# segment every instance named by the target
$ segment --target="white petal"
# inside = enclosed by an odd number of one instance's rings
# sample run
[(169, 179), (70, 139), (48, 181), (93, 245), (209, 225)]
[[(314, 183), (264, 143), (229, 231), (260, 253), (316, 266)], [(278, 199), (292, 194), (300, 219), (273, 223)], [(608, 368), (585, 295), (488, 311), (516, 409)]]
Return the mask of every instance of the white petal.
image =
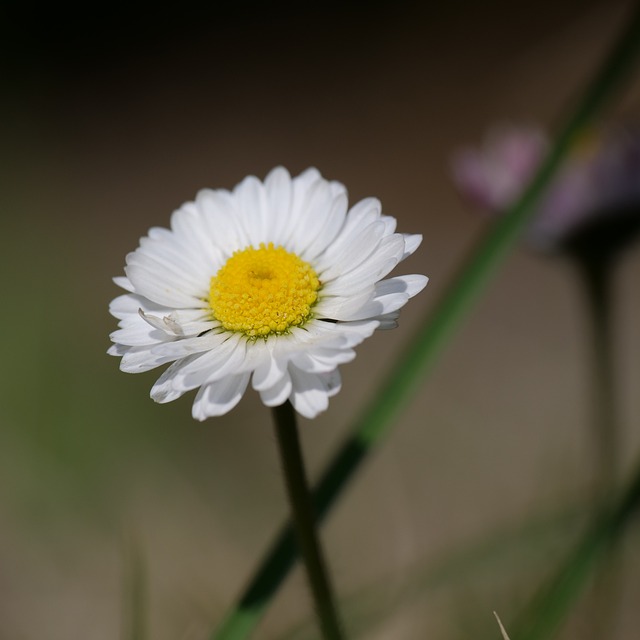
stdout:
[(112, 355), (121, 355), (120, 369), (124, 372), (129, 373), (140, 373), (148, 371), (170, 362), (174, 358), (153, 354), (148, 347), (128, 347), (124, 345), (113, 345), (108, 352)]
[(278, 167), (271, 171), (265, 180), (265, 188), (269, 211), (271, 218), (265, 241), (266, 242), (272, 242), (277, 246), (281, 246), (287, 240), (290, 227), (290, 218), (292, 198), (292, 180), (287, 170), (282, 167)]
[(198, 308), (203, 306), (203, 302), (199, 297), (199, 292), (194, 292), (193, 287), (185, 286), (185, 282), (168, 268), (155, 264), (151, 264), (149, 260), (142, 260), (132, 257), (132, 263), (125, 268), (126, 273), (135, 287), (137, 292), (151, 301), (172, 308)]
[(376, 296), (381, 296), (396, 293), (406, 293), (409, 297), (413, 297), (423, 289), (428, 284), (428, 277), (417, 274), (409, 274), (411, 275), (398, 276), (380, 281), (375, 285), (376, 291)]
[(359, 344), (364, 340), (372, 335), (374, 331), (378, 328), (378, 324), (377, 320), (369, 320), (342, 322), (329, 322), (318, 320), (313, 320), (305, 325), (306, 332), (310, 337), (309, 341), (314, 345), (321, 347), (332, 348), (350, 348)]
[(297, 237), (300, 228), (304, 229), (307, 222), (308, 211), (307, 206), (310, 192), (316, 183), (322, 182), (322, 178), (319, 172), (314, 168), (309, 168), (297, 177), (293, 178), (292, 182), (291, 203), (288, 220), (288, 228), (284, 231), (282, 245), (288, 250), (296, 251), (297, 248), (294, 243), (293, 238)]
[(277, 384), (283, 377), (286, 371), (286, 361), (272, 357), (268, 357), (259, 365), (255, 369), (252, 380), (252, 385), (255, 390), (260, 391), (270, 388)]
[(367, 304), (373, 297), (375, 293), (375, 287), (372, 285), (350, 296), (338, 296), (324, 297), (319, 301), (314, 310), (317, 317), (338, 320), (347, 320), (352, 319), (351, 316)]
[(376, 284), (376, 296), (361, 307), (349, 315), (345, 314), (339, 319), (350, 320), (358, 320), (382, 316), (398, 310), (412, 297), (425, 287), (428, 280), (425, 276), (417, 275), (401, 276), (383, 281)]
[(306, 228), (305, 233), (312, 242), (302, 243), (296, 243), (296, 247), (301, 246), (299, 253), (306, 261), (311, 262), (333, 242), (343, 225), (347, 208), (347, 198), (345, 193), (337, 196), (332, 196), (329, 188), (327, 187), (329, 198), (328, 202), (318, 202), (316, 211), (310, 209), (310, 219), (312, 223)]
[[(291, 180), (291, 202), (287, 216), (286, 225), (281, 232), (282, 246), (289, 251), (299, 252), (307, 243), (308, 237), (305, 233), (309, 220), (309, 202), (316, 184), (321, 184), (325, 182), (317, 169), (312, 167)], [(301, 243), (299, 247), (296, 243), (299, 239)]]
[(126, 353), (130, 348), (124, 345), (114, 344), (109, 347), (106, 354), (120, 357)]
[(218, 349), (225, 342), (233, 338), (228, 333), (213, 330), (201, 335), (193, 336), (171, 341), (164, 342), (153, 347), (154, 353), (169, 356), (173, 359), (178, 359), (186, 356), (205, 352)]
[(343, 231), (336, 241), (321, 255), (317, 259), (314, 264), (323, 282), (328, 282), (355, 268), (366, 260), (371, 254), (375, 252), (384, 234), (385, 229), (384, 224), (379, 221), (354, 231), (351, 235)]
[(326, 359), (316, 358), (314, 353), (300, 352), (292, 356), (291, 364), (303, 371), (309, 373), (326, 373), (335, 369), (337, 366), (333, 358)]
[(271, 407), (278, 406), (284, 403), (288, 399), (291, 394), (292, 388), (292, 382), (288, 371), (285, 371), (283, 376), (271, 387), (260, 390), (260, 396), (262, 401), (266, 406)]
[(117, 276), (112, 279), (115, 284), (128, 291), (134, 293), (135, 289), (129, 279), (124, 276)]
[(236, 208), (242, 220), (251, 245), (257, 248), (261, 242), (265, 242), (269, 225), (270, 210), (266, 193), (263, 184), (254, 176), (249, 176), (236, 186), (233, 192), (236, 202)]
[(316, 173), (313, 181), (308, 184), (294, 181), (294, 196), (292, 211), (298, 214), (293, 222), (290, 235), (285, 246), (299, 255), (303, 255), (308, 246), (313, 242), (325, 222), (326, 216), (332, 204), (333, 198), (329, 184)]
[(139, 322), (126, 320), (121, 321), (121, 325), (126, 324), (123, 328), (117, 330), (110, 335), (110, 338), (113, 342), (127, 346), (136, 346), (140, 347), (145, 346), (149, 347), (153, 345), (162, 343), (174, 339), (168, 335), (165, 331), (157, 329), (150, 325), (141, 318)]
[(215, 241), (223, 255), (227, 258), (235, 251), (246, 247), (250, 244), (250, 240), (246, 233), (239, 215), (235, 207), (235, 200), (227, 190), (219, 190), (203, 189), (196, 195), (196, 204), (202, 212), (207, 225), (207, 232)]
[(389, 235), (395, 232), (397, 226), (397, 222), (395, 218), (391, 216), (382, 215), (380, 218), (385, 224), (385, 235)]
[(153, 303), (141, 296), (133, 294), (124, 294), (111, 301), (109, 308), (110, 314), (119, 319), (123, 319), (128, 317), (137, 315), (140, 309), (148, 313), (167, 313), (171, 311), (167, 307)]
[(172, 214), (172, 225), (177, 229), (172, 231), (159, 228), (151, 229), (148, 236), (140, 240), (140, 246), (133, 255), (148, 257), (152, 265), (160, 264), (197, 289), (206, 286), (214, 270), (222, 258), (221, 252), (215, 245), (211, 234), (207, 232), (206, 223), (201, 213), (193, 203), (188, 203)]
[(155, 389), (159, 393), (164, 393), (166, 383), (173, 389), (184, 392), (195, 388), (201, 385), (219, 380), (229, 375), (236, 374), (244, 370), (242, 365), (246, 356), (246, 342), (238, 337), (236, 340), (229, 339), (216, 348), (201, 354), (194, 354), (183, 359), (184, 363), (179, 367), (172, 370), (167, 370), (156, 383), (152, 392), (152, 397)]
[(235, 407), (242, 397), (246, 389), (249, 379), (249, 373), (244, 373), (234, 376), (229, 376), (213, 383), (205, 385), (198, 391), (193, 405), (192, 414), (195, 419), (202, 421), (209, 417), (221, 416), (225, 414)]
[(379, 330), (387, 330), (397, 328), (398, 324), (399, 311), (397, 311), (378, 317), (377, 319), (379, 322)]
[(326, 294), (345, 296), (354, 294), (363, 288), (373, 284), (388, 274), (398, 263), (401, 259), (404, 248), (404, 241), (401, 235), (395, 234), (382, 239), (376, 251), (357, 267), (326, 284), (325, 289)]
[(291, 364), (289, 368), (293, 386), (291, 397), (291, 401), (295, 409), (304, 417), (313, 418), (328, 408), (328, 399), (339, 391), (341, 384), (338, 370), (323, 374), (306, 373)]
[(145, 313), (141, 308), (139, 312), (140, 317), (152, 327), (172, 337), (183, 337), (184, 333), (181, 327), (171, 316), (171, 314), (161, 317), (160, 317)]
[(377, 198), (369, 197), (358, 202), (349, 210), (345, 227), (345, 232), (351, 229), (365, 226), (379, 219), (381, 215), (381, 211), (382, 207), (380, 202)]
[(403, 234), (405, 241), (405, 250), (401, 260), (405, 259), (410, 255), (414, 253), (416, 249), (420, 246), (423, 238), (421, 234)]
[(206, 286), (211, 276), (212, 264), (215, 260), (215, 256), (210, 256), (205, 262), (198, 254), (198, 247), (190, 243), (180, 243), (178, 237), (174, 234), (167, 240), (155, 240), (148, 237), (140, 239), (140, 247), (134, 252), (127, 256), (127, 265), (137, 264), (162, 274), (167, 273), (176, 278), (187, 287), (194, 288), (200, 296), (200, 289), (204, 286), (204, 293), (206, 293)]
[(363, 266), (356, 269), (329, 283), (325, 288), (325, 294), (341, 297), (348, 297), (356, 294), (364, 288), (370, 287), (390, 272), (398, 263), (398, 258), (390, 257), (384, 262), (374, 265)]
[(369, 318), (376, 318), (399, 309), (409, 300), (409, 296), (404, 293), (396, 293), (374, 299), (357, 311), (352, 313), (350, 317), (346, 317), (347, 320), (357, 320)]
[(186, 365), (199, 356), (188, 356), (190, 357), (181, 359), (175, 362), (169, 367), (165, 371), (153, 386), (150, 393), (150, 397), (157, 403), (164, 403), (172, 401), (183, 395), (190, 388), (178, 388), (173, 385), (173, 380)]
[[(329, 365), (331, 365), (331, 368), (336, 368), (338, 365), (350, 362), (355, 358), (356, 352), (350, 348), (337, 349), (325, 348), (319, 348), (315, 347), (312, 352), (312, 356), (315, 361)], [(329, 370), (328, 366), (325, 370)]]
[(333, 197), (333, 201), (328, 208), (328, 212), (324, 213), (320, 212), (317, 216), (322, 220), (322, 224), (316, 229), (309, 229), (309, 234), (313, 239), (306, 249), (302, 250), (300, 255), (308, 262), (313, 262), (315, 258), (331, 244), (337, 235), (344, 223), (344, 218), (347, 211), (347, 194), (340, 194)]

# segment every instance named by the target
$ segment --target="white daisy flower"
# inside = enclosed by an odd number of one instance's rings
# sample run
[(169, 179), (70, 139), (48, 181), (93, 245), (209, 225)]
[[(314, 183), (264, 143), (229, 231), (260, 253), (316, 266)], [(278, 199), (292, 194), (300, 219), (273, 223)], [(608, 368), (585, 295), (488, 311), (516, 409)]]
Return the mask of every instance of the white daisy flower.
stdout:
[(294, 178), (282, 167), (274, 169), (263, 182), (250, 175), (231, 191), (204, 189), (172, 214), (170, 229), (154, 227), (126, 259), (125, 276), (113, 280), (128, 292), (111, 301), (110, 312), (120, 321), (109, 354), (122, 357), (120, 369), (134, 374), (172, 363), (151, 389), (151, 397), (162, 404), (198, 388), (192, 415), (199, 420), (224, 414), (238, 403), (250, 381), (266, 406), (277, 406), (289, 400), (300, 414), (311, 419), (328, 407), (328, 400), (341, 389), (338, 366), (355, 358), (354, 347), (378, 329), (395, 327), (400, 308), (428, 283), (425, 275), (408, 275), (382, 279), (419, 246), (422, 236), (395, 233), (396, 219), (382, 215), (378, 199), (366, 198), (348, 210), (347, 191), (342, 184), (325, 180), (315, 168)]

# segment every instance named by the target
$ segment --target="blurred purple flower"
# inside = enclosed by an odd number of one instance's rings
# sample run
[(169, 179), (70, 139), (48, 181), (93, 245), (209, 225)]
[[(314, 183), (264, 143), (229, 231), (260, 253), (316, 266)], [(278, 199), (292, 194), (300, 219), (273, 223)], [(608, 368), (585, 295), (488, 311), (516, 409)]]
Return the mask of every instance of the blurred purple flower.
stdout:
[(483, 146), (479, 148), (464, 148), (454, 154), (452, 164), (454, 180), (461, 191), (474, 203), (483, 209), (493, 212), (503, 210), (516, 199), (542, 159), (548, 147), (548, 141), (544, 132), (537, 127), (517, 127), (508, 125), (492, 128), (486, 135)]
[[(631, 238), (640, 226), (640, 129), (610, 127), (589, 134), (577, 143), (569, 157), (554, 177), (538, 206), (538, 211), (529, 231), (528, 240), (535, 248), (548, 251), (593, 250), (594, 243), (602, 244), (604, 237), (617, 247)], [(533, 175), (549, 146), (548, 138), (542, 130), (531, 126), (519, 127), (505, 125), (489, 131), (481, 149), (463, 149), (454, 154), (452, 161), (453, 177), (458, 188), (468, 199), (483, 209), (496, 213), (505, 209), (518, 197)]]

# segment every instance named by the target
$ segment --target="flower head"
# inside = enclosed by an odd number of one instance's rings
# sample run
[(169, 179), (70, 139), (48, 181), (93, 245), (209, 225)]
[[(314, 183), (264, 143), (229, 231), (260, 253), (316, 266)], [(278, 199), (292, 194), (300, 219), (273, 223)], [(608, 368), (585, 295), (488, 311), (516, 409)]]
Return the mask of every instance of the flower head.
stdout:
[[(528, 236), (532, 245), (543, 250), (615, 251), (624, 237), (629, 239), (640, 222), (640, 131), (621, 127), (609, 127), (583, 135), (554, 177), (540, 203)], [(461, 192), (481, 208), (498, 213), (512, 204), (532, 177), (548, 147), (547, 137), (540, 128), (504, 126), (489, 132), (481, 149), (463, 149), (453, 156), (453, 177)], [(610, 242), (606, 248), (603, 242)]]
[(328, 408), (328, 399), (340, 390), (339, 365), (355, 358), (354, 347), (378, 329), (395, 327), (400, 308), (426, 285), (427, 278), (418, 274), (383, 279), (398, 263), (418, 249), (422, 236), (395, 233), (396, 219), (382, 215), (380, 201), (369, 197), (348, 209), (346, 188), (340, 183), (325, 181), (316, 169), (310, 169), (294, 178), (282, 167), (274, 169), (263, 182), (250, 175), (232, 191), (204, 189), (172, 214), (170, 229), (152, 228), (126, 260), (125, 275), (114, 281), (129, 292), (114, 299), (109, 310), (120, 321), (109, 354), (122, 357), (121, 370), (134, 374), (172, 363), (154, 384), (150, 395), (158, 402), (169, 402), (196, 388), (193, 417), (200, 420), (227, 413), (241, 398), (250, 380), (266, 405), (276, 406), (290, 400), (298, 412), (309, 418)]

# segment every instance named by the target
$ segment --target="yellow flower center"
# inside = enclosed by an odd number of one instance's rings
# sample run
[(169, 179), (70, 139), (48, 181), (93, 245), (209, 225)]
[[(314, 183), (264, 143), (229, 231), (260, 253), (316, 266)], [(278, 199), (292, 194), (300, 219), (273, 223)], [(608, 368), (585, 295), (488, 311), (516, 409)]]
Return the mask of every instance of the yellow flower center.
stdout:
[(225, 329), (243, 333), (250, 337), (266, 336), (285, 333), (293, 326), (303, 325), (310, 316), (312, 306), (317, 300), (320, 283), (314, 269), (296, 255), (287, 251), (282, 247), (261, 243), (257, 249), (252, 246), (234, 253), (211, 280), (209, 303), (215, 317)]

